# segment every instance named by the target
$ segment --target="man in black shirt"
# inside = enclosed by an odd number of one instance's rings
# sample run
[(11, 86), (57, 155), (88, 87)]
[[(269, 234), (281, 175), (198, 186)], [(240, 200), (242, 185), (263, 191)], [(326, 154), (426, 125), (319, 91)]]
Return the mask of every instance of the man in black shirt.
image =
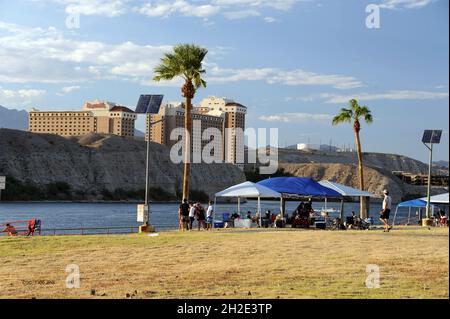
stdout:
[(189, 206), (188, 201), (187, 199), (183, 199), (183, 203), (179, 206), (179, 213), (180, 229), (185, 230), (187, 229), (189, 220)]

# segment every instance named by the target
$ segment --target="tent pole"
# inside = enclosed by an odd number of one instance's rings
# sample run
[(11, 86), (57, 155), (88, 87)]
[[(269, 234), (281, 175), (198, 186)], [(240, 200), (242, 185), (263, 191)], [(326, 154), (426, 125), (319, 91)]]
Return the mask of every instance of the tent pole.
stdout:
[(342, 198), (341, 201), (341, 206), (340, 210), (341, 208), (340, 214), (341, 224), (345, 223), (344, 222), (344, 198)]
[(398, 206), (397, 204), (396, 210), (394, 216), (392, 225), (395, 226), (395, 221), (398, 210)]
[(411, 207), (409, 207), (409, 211), (407, 224), (408, 226), (410, 222), (411, 212)]
[(261, 209), (260, 200), (260, 196), (258, 196), (258, 200), (257, 209), (259, 216), (260, 221), (259, 225), (260, 223), (260, 228), (262, 228), (262, 218)]
[(240, 210), (241, 212), (240, 207), (240, 198), (238, 195), (238, 213), (240, 216)]
[(327, 209), (327, 197), (325, 197), (325, 212)]

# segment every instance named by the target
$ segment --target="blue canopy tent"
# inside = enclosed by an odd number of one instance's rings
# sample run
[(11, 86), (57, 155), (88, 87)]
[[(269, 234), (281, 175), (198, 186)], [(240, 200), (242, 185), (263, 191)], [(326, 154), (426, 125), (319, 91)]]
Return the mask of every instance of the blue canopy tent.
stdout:
[(276, 177), (263, 180), (257, 183), (282, 194), (280, 211), (284, 217), (285, 215), (285, 198), (292, 199), (304, 197), (325, 198), (338, 198), (343, 200), (343, 196), (336, 191), (327, 187), (323, 186), (313, 179), (305, 177)]
[(420, 208), (418, 209), (425, 208), (426, 206), (426, 201), (424, 201), (420, 199), (412, 199), (414, 200), (405, 201), (398, 204), (396, 208), (395, 215), (394, 213), (393, 225), (395, 225), (395, 221), (397, 216), (398, 210), (399, 208), (406, 207), (409, 209), (407, 224), (408, 225), (410, 221), (411, 217), (411, 208)]
[(327, 187), (323, 186), (313, 179), (304, 177), (277, 177), (273, 178), (269, 178), (257, 183), (273, 190), (283, 194), (288, 198), (297, 196), (300, 197), (332, 198), (342, 198), (343, 196), (336, 191)]

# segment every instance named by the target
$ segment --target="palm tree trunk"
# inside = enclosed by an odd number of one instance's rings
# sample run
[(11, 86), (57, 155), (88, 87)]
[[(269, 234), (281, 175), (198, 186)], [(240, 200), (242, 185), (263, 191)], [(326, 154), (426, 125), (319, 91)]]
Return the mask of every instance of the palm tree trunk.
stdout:
[[(358, 170), (360, 189), (364, 191), (364, 182), (363, 167), (363, 163), (362, 156), (360, 138), (359, 133), (356, 129), (355, 131), (356, 145), (357, 150), (358, 166)], [(360, 197), (360, 218), (363, 219), (367, 218), (367, 216), (365, 206), (365, 199), (364, 197)]]
[(190, 148), (191, 140), (191, 98), (186, 96), (185, 115), (184, 121), (185, 131), (185, 144), (184, 162), (183, 185), (183, 199), (189, 199), (189, 186), (190, 172), (190, 168), (191, 146)]

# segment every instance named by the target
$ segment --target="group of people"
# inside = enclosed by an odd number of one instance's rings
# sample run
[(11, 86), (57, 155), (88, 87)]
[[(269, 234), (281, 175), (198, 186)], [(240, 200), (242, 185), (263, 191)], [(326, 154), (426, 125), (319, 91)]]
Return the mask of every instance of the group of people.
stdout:
[[(251, 211), (247, 211), (245, 218), (252, 221), (252, 223), (255, 223), (258, 228), (262, 226), (262, 227), (267, 227), (276, 226), (276, 221), (280, 219), (281, 219), (281, 215), (278, 215), (274, 213), (272, 213), (270, 209), (266, 209), (265, 213), (261, 216), (258, 212), (254, 215)], [(231, 216), (231, 221), (234, 222), (234, 220), (242, 218), (240, 217), (242, 216), (238, 213), (234, 212)], [(262, 221), (262, 225), (261, 224)]]
[(290, 217), (288, 218), (287, 223), (290, 224), (294, 224), (299, 222), (303, 220), (309, 220), (310, 218), (315, 216), (315, 212), (312, 206), (312, 199), (310, 199), (306, 202), (301, 201)]
[(434, 215), (436, 226), (440, 226), (445, 227), (443, 226), (448, 226), (448, 219), (445, 211), (441, 208), (435, 212), (435, 217)]
[(213, 203), (214, 202), (210, 201), (207, 210), (198, 202), (197, 203), (191, 202), (189, 204), (187, 199), (184, 199), (182, 203), (179, 207), (178, 215), (179, 217), (179, 230), (192, 230), (195, 221), (197, 221), (197, 230), (211, 230), (213, 225), (214, 213), (214, 208)]
[[(21, 228), (18, 229), (22, 231), (21, 235), (28, 236), (33, 236), (35, 232), (37, 227), (39, 227), (39, 232), (40, 230), (40, 220), (34, 219), (28, 221), (27, 227), (25, 232), (23, 232), (23, 229)], [(4, 229), (0, 231), (8, 234), (8, 236), (18, 236), (19, 234), (18, 230), (10, 223), (6, 223)]]

